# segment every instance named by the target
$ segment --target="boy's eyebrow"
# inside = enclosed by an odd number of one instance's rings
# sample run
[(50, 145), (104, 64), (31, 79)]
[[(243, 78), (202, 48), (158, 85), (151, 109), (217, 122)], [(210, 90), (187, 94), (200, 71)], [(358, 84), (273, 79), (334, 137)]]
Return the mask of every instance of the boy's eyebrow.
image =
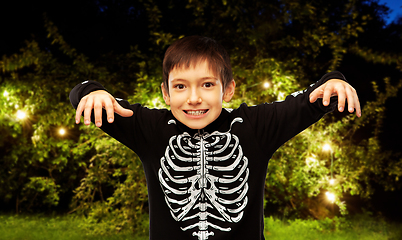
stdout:
[[(197, 79), (200, 80), (220, 80), (216, 77), (212, 76), (207, 76), (209, 77), (204, 77)], [(175, 78), (171, 80), (172, 82), (175, 81), (187, 81), (187, 79), (181, 78)]]

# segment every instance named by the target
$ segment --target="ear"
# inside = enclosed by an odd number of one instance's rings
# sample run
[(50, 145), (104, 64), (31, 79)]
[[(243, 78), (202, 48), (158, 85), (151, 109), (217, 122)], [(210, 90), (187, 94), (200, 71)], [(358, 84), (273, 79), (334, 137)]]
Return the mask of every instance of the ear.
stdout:
[(166, 104), (169, 105), (170, 105), (170, 98), (169, 94), (164, 85), (164, 83), (162, 83), (161, 85), (162, 95), (163, 93), (163, 98)]
[(234, 80), (232, 78), (232, 80), (227, 86), (225, 90), (223, 95), (223, 99), (225, 102), (229, 102), (233, 96), (235, 92), (235, 87), (236, 85)]

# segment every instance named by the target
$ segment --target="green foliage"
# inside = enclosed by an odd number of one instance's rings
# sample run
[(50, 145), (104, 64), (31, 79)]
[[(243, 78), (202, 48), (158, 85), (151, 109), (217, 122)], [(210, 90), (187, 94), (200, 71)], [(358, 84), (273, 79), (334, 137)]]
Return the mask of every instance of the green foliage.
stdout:
[[(74, 146), (74, 141), (58, 134), (59, 128), (74, 129), (71, 109), (66, 103), (62, 103), (68, 90), (66, 83), (56, 86), (52, 84), (45, 78), (41, 79), (33, 73), (29, 73), (23, 77), (19, 77), (16, 73), (12, 77), (13, 81), (8, 82), (0, 87), (2, 94), (0, 101), (2, 108), (0, 129), (2, 133), (0, 141), (2, 166), (0, 176), (1, 187), (0, 194), (7, 201), (16, 201), (17, 209), (21, 203), (28, 209), (45, 205), (57, 205), (60, 191), (64, 188), (69, 188), (76, 175), (77, 165), (68, 161), (74, 159), (70, 152), (70, 148)], [(18, 119), (16, 114), (20, 111), (25, 112), (26, 118)], [(62, 90), (55, 91), (57, 86)], [(70, 115), (60, 114), (60, 111)], [(38, 194), (43, 196), (37, 198)], [(32, 80), (27, 83), (27, 79)]]
[[(256, 59), (254, 65), (250, 68), (245, 68), (239, 65), (233, 65), (233, 73), (235, 77), (236, 85), (236, 91), (235, 95), (230, 103), (225, 106), (238, 107), (242, 102), (246, 102), (251, 105), (253, 105), (265, 102), (271, 102), (284, 99), (288, 94), (300, 90), (300, 85), (289, 71), (284, 70), (283, 63), (271, 58), (268, 59), (264, 58)], [(264, 84), (268, 84), (268, 87), (264, 87)]]
[[(386, 80), (386, 92), (380, 93), (377, 88), (377, 100), (373, 102), (368, 102), (363, 109), (363, 115), (359, 120), (352, 114), (337, 121), (327, 116), (289, 141), (275, 153), (269, 164), (266, 185), (267, 201), (281, 206), (280, 211), (285, 215), (295, 215), (299, 217), (312, 216), (317, 219), (335, 214), (329, 210), (332, 203), (326, 199), (326, 192), (335, 194), (335, 204), (339, 207), (342, 214), (347, 214), (346, 203), (342, 198), (345, 194), (356, 195), (368, 199), (373, 193), (372, 184), (373, 178), (386, 189), (393, 190), (399, 186), (398, 178), (402, 175), (401, 167), (402, 159), (394, 159), (391, 153), (382, 150), (378, 138), (378, 133), (381, 129), (384, 116), (385, 102), (389, 97), (395, 97), (398, 90), (402, 87), (402, 82), (397, 86), (392, 86)], [(368, 138), (356, 143), (356, 136), (360, 131), (364, 131), (368, 124), (373, 130), (373, 134)], [(322, 150), (325, 144), (329, 144), (333, 148), (330, 152)], [(332, 174), (334, 183), (330, 183)], [(330, 166), (333, 157), (333, 167)]]
[[(87, 216), (85, 225), (95, 233), (104, 234), (111, 232), (121, 231), (123, 229), (129, 229), (134, 232), (147, 233), (148, 218), (144, 219), (145, 205), (147, 201), (147, 192), (145, 178), (140, 160), (132, 151), (125, 147), (122, 147), (120, 143), (109, 137), (103, 137), (99, 136), (92, 144), (98, 153), (92, 156), (89, 167), (86, 170), (86, 177), (82, 179), (79, 187), (75, 189), (74, 206), (78, 212)], [(99, 133), (100, 129), (95, 131)]]
[[(1, 184), (0, 194), (6, 202), (15, 201), (17, 211), (35, 211), (57, 205), (63, 194), (71, 195), (73, 190), (75, 195), (71, 206), (73, 210), (88, 216), (86, 225), (90, 227), (96, 226), (95, 232), (106, 233), (111, 230), (118, 231), (144, 225), (144, 215), (147, 211), (144, 206), (147, 201), (147, 195), (145, 179), (139, 159), (134, 153), (126, 148), (122, 148), (121, 144), (94, 127), (74, 126), (74, 111), (68, 101), (68, 94), (72, 87), (81, 80), (88, 78), (94, 78), (102, 82), (112, 82), (117, 74), (110, 74), (105, 67), (95, 67), (95, 63), (89, 63), (87, 58), (65, 43), (63, 38), (53, 24), (47, 20), (46, 27), (53, 44), (57, 44), (62, 52), (73, 61), (69, 64), (63, 64), (50, 54), (42, 51), (34, 41), (27, 43), (27, 47), (21, 50), (22, 54), (17, 54), (3, 59), (3, 72), (10, 73), (0, 91), (4, 93), (1, 99), (1, 128), (6, 134), (1, 137), (2, 156), (1, 161), (5, 167), (1, 169), (0, 181), (7, 184)], [(146, 88), (156, 90), (156, 81), (147, 81), (147, 73), (143, 70), (146, 64), (143, 60), (134, 67), (132, 62), (143, 57), (135, 47), (132, 51), (118, 60), (130, 64), (133, 70), (138, 69), (131, 74), (138, 78), (139, 86), (142, 82), (154, 84)], [(129, 94), (121, 89), (128, 89), (125, 85), (117, 84), (110, 89), (125, 95)], [(17, 110), (22, 110), (27, 114), (25, 119), (16, 119)], [(67, 132), (64, 136), (57, 133), (62, 126)], [(36, 61), (25, 61), (24, 59), (32, 57)]]
[(29, 177), (29, 182), (25, 184), (21, 194), (25, 197), (19, 202), (21, 203), (28, 200), (26, 197), (34, 196), (34, 199), (29, 200), (31, 204), (33, 203), (37, 195), (41, 194), (42, 196), (43, 194), (44, 199), (40, 201), (44, 204), (55, 205), (57, 205), (60, 199), (59, 198), (58, 193), (58, 189), (60, 186), (55, 184), (54, 180), (44, 177), (31, 177), (30, 179)]

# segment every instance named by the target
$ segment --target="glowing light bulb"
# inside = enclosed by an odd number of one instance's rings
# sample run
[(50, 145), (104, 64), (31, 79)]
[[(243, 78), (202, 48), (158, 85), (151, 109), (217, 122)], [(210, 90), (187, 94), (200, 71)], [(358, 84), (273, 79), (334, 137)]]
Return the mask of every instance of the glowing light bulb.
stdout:
[(66, 134), (66, 130), (64, 128), (60, 128), (59, 130), (59, 134), (63, 136), (64, 135)]
[(24, 111), (18, 110), (16, 114), (16, 117), (21, 120), (25, 118), (26, 118), (26, 113)]
[(328, 144), (324, 144), (322, 149), (325, 151), (332, 151), (332, 150), (331, 146), (327, 143)]
[(335, 183), (335, 179), (330, 179), (329, 182), (330, 185), (334, 185)]
[(270, 87), (270, 83), (269, 82), (265, 82), (263, 85), (263, 87), (267, 89), (268, 88)]
[(6, 97), (9, 95), (8, 91), (5, 90), (3, 93), (3, 96)]
[(328, 200), (333, 203), (335, 200), (335, 194), (332, 193), (328, 191), (324, 194), (326, 194)]

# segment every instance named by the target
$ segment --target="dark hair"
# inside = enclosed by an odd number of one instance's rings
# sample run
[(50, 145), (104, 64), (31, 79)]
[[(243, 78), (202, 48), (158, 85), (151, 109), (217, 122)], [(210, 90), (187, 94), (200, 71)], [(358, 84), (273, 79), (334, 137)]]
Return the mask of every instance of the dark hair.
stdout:
[(169, 73), (175, 68), (182, 68), (186, 69), (206, 60), (209, 67), (210, 71), (222, 80), (223, 90), (225, 90), (228, 84), (233, 79), (229, 56), (224, 47), (211, 38), (198, 36), (188, 36), (190, 37), (185, 37), (174, 42), (166, 51), (163, 62), (163, 82), (166, 90), (168, 91), (168, 83)]

